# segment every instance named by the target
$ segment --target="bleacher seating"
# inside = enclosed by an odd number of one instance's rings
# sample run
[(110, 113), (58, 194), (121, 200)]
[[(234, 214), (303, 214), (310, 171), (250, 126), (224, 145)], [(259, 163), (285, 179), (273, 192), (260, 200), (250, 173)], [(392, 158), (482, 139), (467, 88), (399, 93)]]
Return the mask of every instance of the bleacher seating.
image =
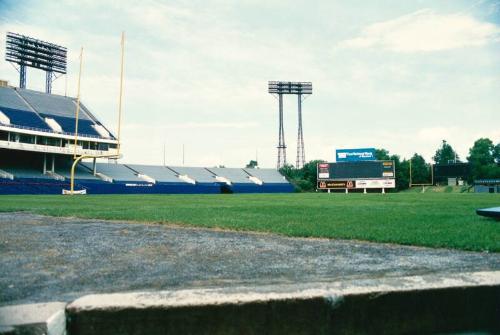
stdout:
[[(235, 183), (229, 186), (222, 183), (218, 183), (208, 171), (202, 168), (196, 168), (182, 167), (182, 172), (189, 172), (203, 181), (191, 184), (178, 180), (174, 173), (166, 178), (153, 174), (167, 168), (159, 166), (149, 166), (145, 169), (141, 166), (131, 166), (139, 171), (150, 175), (148, 176), (161, 180), (154, 184), (145, 181), (137, 177), (134, 171), (124, 165), (111, 163), (97, 163), (97, 171), (113, 178), (113, 182), (106, 182), (92, 175), (91, 169), (92, 163), (83, 163), (82, 166), (77, 166), (75, 177), (75, 190), (86, 189), (88, 194), (189, 194), (212, 193), (272, 193), (293, 192), (293, 186), (288, 183), (265, 183), (261, 185), (249, 183)], [(5, 164), (6, 160), (1, 161), (0, 169), (14, 175), (14, 180), (0, 178), (0, 194), (61, 194), (63, 189), (68, 190), (70, 186), (70, 165), (56, 161), (56, 174), (65, 177), (64, 181), (56, 180), (47, 175), (43, 175), (41, 170), (35, 167), (29, 168), (25, 163), (23, 167), (10, 164)], [(171, 179), (172, 175), (177, 179)]]
[(131, 164), (127, 164), (128, 167), (132, 169), (138, 173), (146, 175), (152, 178), (157, 182), (164, 183), (187, 183), (179, 179), (175, 173), (171, 170), (163, 166), (141, 165)]
[(215, 177), (213, 173), (209, 172), (206, 168), (198, 167), (181, 167), (169, 166), (169, 168), (178, 174), (182, 175), (186, 175), (192, 179), (193, 179), (198, 183), (216, 183)]
[(277, 170), (273, 169), (259, 169), (261, 168), (250, 169), (246, 168), (248, 169), (244, 169), (248, 174), (253, 176), (259, 179), (263, 182), (266, 183), (284, 183), (288, 184), (288, 182)]
[(230, 181), (231, 183), (236, 184), (253, 184), (253, 182), (249, 180), (249, 176), (243, 169), (237, 168), (208, 168), (208, 170), (218, 176), (223, 177)]
[[(113, 179), (114, 182), (140, 182), (145, 183), (147, 182), (140, 178), (134, 173), (135, 172), (124, 165), (112, 163), (96, 163), (96, 169), (98, 173), (101, 173)], [(86, 167), (92, 171), (92, 163), (85, 163), (87, 162), (81, 164)]]
[[(76, 107), (76, 103), (72, 98), (39, 92), (23, 89), (19, 89), (18, 92), (38, 113), (71, 118), (74, 118)], [(79, 119), (87, 120), (91, 120), (84, 110), (80, 108)]]
[[(60, 125), (64, 132), (71, 133), (75, 133), (75, 118), (71, 118), (52, 115), (45, 114), (41, 113), (40, 116), (45, 117), (52, 118)], [(78, 126), (78, 134), (82, 136), (88, 135), (100, 137), (99, 136), (98, 132), (91, 126), (95, 124), (89, 120), (79, 119)]]
[[(82, 164), (78, 164), (75, 168), (75, 172), (74, 176), (75, 180), (93, 180), (100, 181), (101, 179), (93, 175), (92, 170)], [(71, 177), (71, 172), (72, 162), (59, 159), (56, 163), (55, 172), (59, 175), (69, 180)]]
[[(51, 95), (39, 92), (23, 89), (17, 89), (6, 87), (0, 87), (0, 109), (10, 120), (12, 125), (35, 128), (46, 131), (51, 131), (51, 128), (45, 123), (44, 118), (52, 118), (59, 124), (64, 132), (71, 133), (75, 133), (75, 119), (76, 101), (72, 98), (55, 95)], [(102, 125), (90, 112), (82, 103), (79, 115), (78, 133), (82, 136), (88, 135), (92, 136), (101, 137), (99, 133), (91, 125)]]
[[(86, 189), (89, 194), (167, 194), (198, 193), (246, 193), (293, 192), (293, 187), (277, 171), (270, 169), (255, 169), (158, 166), (131, 164), (97, 163), (97, 170), (102, 176), (93, 176), (93, 163), (83, 162), (75, 168), (75, 189)], [(69, 188), (70, 171), (73, 160), (66, 150), (52, 148), (45, 150), (19, 145), (8, 149), (0, 149), (0, 169), (6, 172), (0, 175), (0, 194), (60, 194)], [(13, 127), (27, 127), (46, 132), (62, 131), (69, 134), (75, 134), (75, 121), (76, 99), (10, 87), (0, 87), (0, 110), (7, 118), (2, 115), (2, 122)], [(101, 128), (97, 132), (93, 126), (98, 125), (104, 127), (82, 103), (80, 110), (78, 128), (78, 134), (106, 138), (115, 138)], [(28, 133), (33, 137), (27, 138), (16, 135), (20, 143), (35, 143), (36, 133), (19, 131), (16, 133)], [(43, 174), (43, 166), (50, 171), (54, 157), (54, 172)], [(104, 150), (110, 143), (99, 143), (97, 150)], [(51, 121), (51, 127), (45, 122), (45, 118), (53, 119), (61, 128)], [(61, 146), (67, 145), (67, 141), (60, 141)], [(53, 143), (39, 141), (48, 145)], [(7, 138), (5, 131), (2, 138)], [(52, 136), (56, 138), (64, 136)], [(28, 149), (34, 151), (22, 151)]]
[(16, 178), (51, 178), (43, 175), (43, 165), (42, 156), (37, 154), (31, 155), (21, 151), (17, 151), (11, 152), (7, 150), (0, 150), (0, 169), (1, 169), (11, 174)]
[[(20, 110), (8, 108), (0, 106), (0, 111), (2, 111), (10, 120), (11, 125), (15, 125), (25, 127), (35, 128), (39, 130), (47, 131), (51, 131), (50, 127), (36, 114), (33, 112), (25, 110)], [(0, 104), (4, 102), (0, 101)]]
[(8, 166), (0, 165), (0, 169), (1, 169), (11, 174), (16, 178), (31, 178), (50, 179), (54, 179), (48, 175), (44, 175), (42, 170), (34, 167), (30, 167), (24, 166), (26, 167), (14, 166)]

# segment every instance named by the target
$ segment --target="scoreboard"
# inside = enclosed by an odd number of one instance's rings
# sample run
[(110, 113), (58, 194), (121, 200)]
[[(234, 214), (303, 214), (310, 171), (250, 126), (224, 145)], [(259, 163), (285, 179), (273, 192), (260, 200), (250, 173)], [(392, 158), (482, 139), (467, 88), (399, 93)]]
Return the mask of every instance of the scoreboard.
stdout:
[(449, 164), (436, 164), (433, 166), (434, 170), (434, 176), (437, 178), (453, 178), (460, 177), (466, 179), (470, 174), (470, 165), (467, 163), (453, 163)]
[(320, 163), (317, 165), (318, 189), (349, 189), (386, 188), (395, 188), (395, 170), (394, 161), (387, 161), (366, 161), (348, 162), (326, 163)]

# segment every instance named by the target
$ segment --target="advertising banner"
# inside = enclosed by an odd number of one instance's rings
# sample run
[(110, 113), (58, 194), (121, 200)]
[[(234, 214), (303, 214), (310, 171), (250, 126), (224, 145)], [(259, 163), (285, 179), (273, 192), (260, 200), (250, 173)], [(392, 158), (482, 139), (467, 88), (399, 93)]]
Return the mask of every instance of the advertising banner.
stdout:
[(359, 189), (385, 188), (395, 188), (396, 186), (395, 179), (370, 179), (366, 180), (356, 180), (356, 188)]
[(376, 160), (375, 153), (375, 148), (361, 148), (357, 149), (336, 149), (336, 162), (346, 162), (365, 161)]
[(319, 163), (318, 166), (318, 178), (321, 179), (329, 179), (330, 177), (329, 168), (330, 164), (328, 163)]
[(352, 180), (346, 180), (342, 181), (336, 180), (334, 181), (330, 180), (326, 180), (324, 181), (318, 181), (317, 186), (318, 189), (352, 189), (356, 188), (356, 181)]
[(318, 180), (317, 189), (321, 190), (334, 189), (387, 189), (396, 187), (395, 179), (360, 179), (356, 180)]
[(394, 162), (392, 161), (383, 161), (382, 164), (383, 171), (382, 173), (382, 177), (393, 178), (395, 177), (395, 171)]

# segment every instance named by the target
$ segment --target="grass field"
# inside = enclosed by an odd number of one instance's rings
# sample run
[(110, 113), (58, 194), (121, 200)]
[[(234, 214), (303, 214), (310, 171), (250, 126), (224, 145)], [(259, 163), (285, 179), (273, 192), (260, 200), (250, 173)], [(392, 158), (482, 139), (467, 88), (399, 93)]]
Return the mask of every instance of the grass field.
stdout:
[(468, 250), (500, 252), (500, 222), (477, 216), (474, 209), (487, 207), (500, 206), (500, 195), (430, 193), (422, 194), (409, 193), (389, 194), (323, 194), (212, 195), (124, 195), (63, 197), (59, 196), (0, 196), (0, 211), (24, 211), (55, 216), (72, 216), (86, 218), (129, 220), (144, 222), (173, 223), (183, 225), (276, 233), (291, 236), (354, 239), (410, 245), (453, 248)]

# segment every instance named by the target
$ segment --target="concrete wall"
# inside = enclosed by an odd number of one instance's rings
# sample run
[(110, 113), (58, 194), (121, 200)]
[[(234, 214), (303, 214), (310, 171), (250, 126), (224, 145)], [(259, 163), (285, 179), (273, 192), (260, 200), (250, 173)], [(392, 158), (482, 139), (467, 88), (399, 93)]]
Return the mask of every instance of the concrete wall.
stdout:
[(166, 292), (99, 295), (84, 297), (67, 306), (68, 330), (70, 335), (101, 334), (249, 334), (421, 334), (461, 332), (482, 332), (486, 334), (500, 333), (500, 272), (457, 275), (445, 278), (432, 276), (383, 279), (324, 285), (319, 284), (304, 286), (275, 286), (252, 288), (170, 291)]
[(441, 275), (431, 275), (396, 278), (363, 279), (329, 283), (223, 288), (93, 295), (83, 297), (67, 305), (61, 302), (0, 307), (0, 334), (60, 335), (141, 334), (218, 334), (222, 335), (295, 334), (500, 334), (500, 271)]

